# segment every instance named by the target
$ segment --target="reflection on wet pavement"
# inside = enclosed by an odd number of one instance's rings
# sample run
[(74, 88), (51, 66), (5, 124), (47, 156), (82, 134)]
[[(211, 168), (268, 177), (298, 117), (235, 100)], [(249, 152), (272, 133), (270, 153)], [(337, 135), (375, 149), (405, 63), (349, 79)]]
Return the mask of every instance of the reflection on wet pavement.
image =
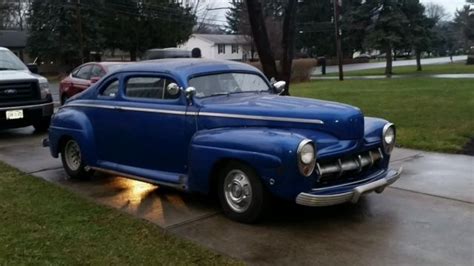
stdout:
[(188, 194), (165, 187), (161, 187), (143, 182), (116, 176), (113, 176), (99, 173), (94, 175), (90, 180), (74, 180), (68, 179), (66, 174), (62, 168), (41, 172), (34, 174), (47, 180), (58, 184), (103, 204), (116, 208), (131, 214), (158, 224), (163, 227), (167, 227), (198, 219), (202, 217), (207, 217), (219, 213), (219, 209), (215, 201), (209, 198), (196, 195)]

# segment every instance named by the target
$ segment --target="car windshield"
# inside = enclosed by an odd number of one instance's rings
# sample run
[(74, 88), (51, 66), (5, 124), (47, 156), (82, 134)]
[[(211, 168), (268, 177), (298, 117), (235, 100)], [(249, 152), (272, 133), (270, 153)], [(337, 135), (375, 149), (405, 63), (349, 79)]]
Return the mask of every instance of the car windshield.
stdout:
[(27, 68), (19, 58), (9, 50), (0, 50), (0, 71), (5, 70), (27, 70)]
[(260, 75), (245, 73), (222, 73), (220, 74), (215, 74), (195, 77), (189, 80), (189, 86), (196, 88), (196, 97), (200, 98), (218, 95), (227, 95), (232, 93), (255, 92), (269, 91), (270, 87)]

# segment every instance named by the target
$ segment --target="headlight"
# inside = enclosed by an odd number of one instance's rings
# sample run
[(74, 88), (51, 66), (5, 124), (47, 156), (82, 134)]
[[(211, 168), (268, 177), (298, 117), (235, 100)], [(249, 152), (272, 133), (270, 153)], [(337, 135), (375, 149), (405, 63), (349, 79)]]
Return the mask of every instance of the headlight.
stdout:
[(310, 176), (314, 170), (315, 166), (316, 158), (316, 150), (314, 145), (312, 141), (308, 139), (302, 140), (299, 145), (297, 151), (298, 166), (300, 173), (304, 176)]
[(396, 137), (396, 130), (394, 124), (390, 123), (387, 123), (384, 127), (382, 137), (383, 147), (386, 154), (390, 154), (392, 151), (395, 145)]
[(49, 88), (49, 83), (47, 82), (41, 82), (39, 83), (40, 89), (40, 91), (41, 99), (45, 99), (50, 93)]

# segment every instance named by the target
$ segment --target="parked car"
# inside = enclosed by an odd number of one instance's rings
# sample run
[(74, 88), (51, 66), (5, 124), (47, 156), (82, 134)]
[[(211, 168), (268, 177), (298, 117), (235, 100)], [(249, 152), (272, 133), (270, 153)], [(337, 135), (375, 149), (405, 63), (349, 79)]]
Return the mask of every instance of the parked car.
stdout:
[(191, 58), (191, 52), (187, 50), (176, 48), (165, 48), (161, 49), (157, 48), (155, 49), (150, 49), (146, 51), (143, 57), (143, 60), (168, 59), (166, 58)]
[(389, 169), (389, 158), (395, 143), (395, 126), (386, 120), (364, 116), (358, 108), (343, 104), (313, 99), (279, 96), (285, 86), (285, 82), (277, 82), (272, 85), (259, 70), (249, 65), (237, 62), (194, 59), (170, 59), (129, 65), (105, 77), (86, 91), (60, 108), (54, 117), (45, 146), (49, 146), (53, 158), (60, 156), (66, 172), (73, 178), (84, 178), (96, 171), (105, 172), (191, 192), (206, 193), (216, 192), (223, 210), (228, 217), (243, 222), (254, 222), (267, 210), (271, 195), (307, 206), (324, 206), (358, 201), (361, 195), (373, 191), (380, 193), (399, 178), (401, 170)]
[(104, 75), (117, 69), (127, 63), (125, 62), (91, 62), (81, 65), (76, 68), (65, 78), (61, 80), (59, 88), (60, 100), (61, 104), (63, 104), (71, 97), (83, 91), (96, 82), (101, 79)]
[[(44, 131), (49, 127), (50, 119), (53, 113), (54, 109), (52, 97), (49, 91), (49, 84), (47, 79), (35, 73), (31, 72), (25, 64), (12, 52), (6, 48), (0, 47), (0, 128), (6, 128), (23, 127), (33, 125), (37, 131)], [(31, 66), (32, 70), (37, 71), (37, 67)]]

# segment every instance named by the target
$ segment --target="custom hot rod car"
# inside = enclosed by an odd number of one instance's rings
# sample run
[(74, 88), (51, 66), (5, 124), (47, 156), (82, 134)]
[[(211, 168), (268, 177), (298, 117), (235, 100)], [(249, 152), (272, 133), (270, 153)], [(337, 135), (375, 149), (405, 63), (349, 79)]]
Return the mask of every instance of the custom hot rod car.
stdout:
[(49, 145), (52, 156), (61, 158), (66, 172), (73, 178), (87, 177), (94, 171), (101, 171), (192, 192), (217, 194), (224, 213), (232, 219), (243, 222), (255, 222), (268, 207), (270, 197), (274, 196), (308, 206), (324, 206), (357, 201), (362, 194), (373, 191), (379, 192), (399, 178), (401, 170), (388, 169), (390, 154), (395, 144), (395, 125), (382, 119), (365, 117), (358, 108), (339, 103), (303, 98), (279, 96), (285, 82), (270, 83), (258, 69), (243, 63), (197, 59), (170, 59), (144, 62), (126, 66), (106, 76), (87, 90), (71, 99), (54, 115), (45, 145)]

